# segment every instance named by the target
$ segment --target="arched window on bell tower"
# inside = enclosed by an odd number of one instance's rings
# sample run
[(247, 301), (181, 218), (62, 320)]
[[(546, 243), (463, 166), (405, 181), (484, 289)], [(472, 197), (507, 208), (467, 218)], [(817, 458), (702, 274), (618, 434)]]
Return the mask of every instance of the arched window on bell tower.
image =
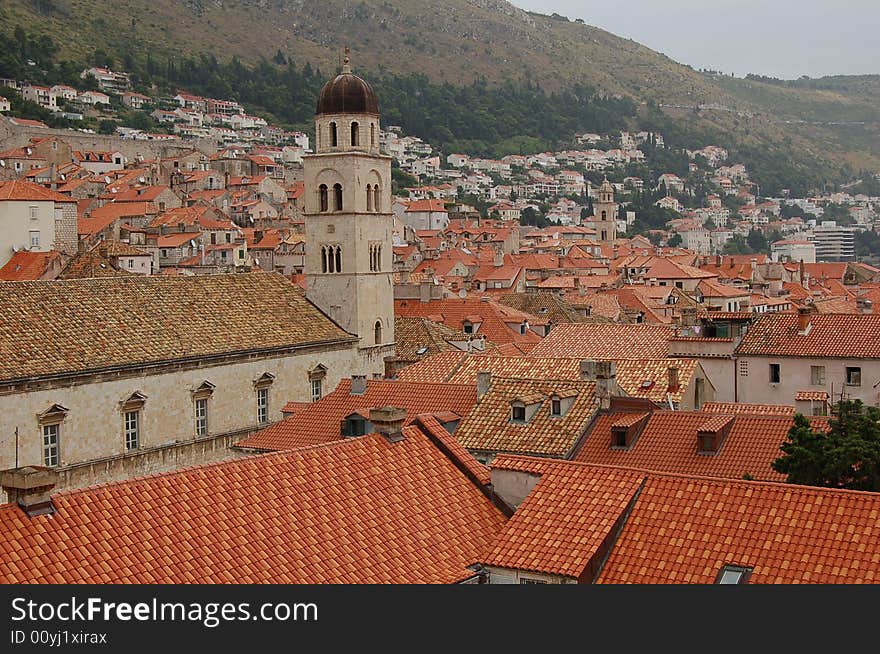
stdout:
[(374, 326), (374, 342), (377, 346), (382, 343), (382, 328), (381, 321), (377, 320)]
[(321, 261), (322, 273), (328, 273), (328, 248), (325, 246), (321, 246)]
[(334, 195), (334, 211), (343, 211), (343, 197), (342, 188), (341, 184), (337, 183), (333, 185)]
[(359, 147), (359, 123), (355, 121), (351, 123), (351, 147)]
[(376, 127), (375, 123), (371, 123), (371, 147), (375, 149), (377, 147), (376, 140)]
[(335, 249), (335, 272), (339, 273), (342, 272), (341, 259), (341, 246), (337, 246)]
[(326, 212), (329, 210), (328, 193), (328, 188), (326, 184), (321, 184), (319, 187), (319, 212)]
[(601, 213), (601, 220), (605, 221), (607, 218), (607, 211), (604, 211), (604, 209)]
[(330, 147), (338, 147), (338, 131), (336, 122), (332, 122), (329, 124), (330, 132)]
[(367, 212), (373, 212), (373, 196), (372, 187), (369, 183), (366, 186), (366, 208)]
[(378, 184), (373, 186), (373, 211), (377, 212), (381, 212), (381, 200), (380, 189)]

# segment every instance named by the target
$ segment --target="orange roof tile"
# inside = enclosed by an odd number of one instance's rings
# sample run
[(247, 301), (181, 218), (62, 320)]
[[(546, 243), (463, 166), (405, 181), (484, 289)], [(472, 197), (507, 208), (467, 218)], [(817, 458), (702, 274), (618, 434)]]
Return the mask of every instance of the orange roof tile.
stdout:
[(798, 333), (798, 315), (786, 313), (769, 313), (760, 316), (744, 336), (737, 350), (739, 356), (768, 356), (871, 358), (880, 358), (880, 315), (810, 314), (810, 330), (804, 334)]
[(19, 251), (14, 253), (7, 263), (0, 270), (0, 281), (32, 281), (41, 279), (53, 263), (60, 259), (62, 255), (58, 251), (41, 252)]
[(641, 324), (563, 324), (555, 326), (550, 334), (535, 346), (530, 355), (537, 357), (552, 357), (556, 356), (619, 360), (626, 359), (666, 358), (668, 354), (668, 340), (674, 336), (674, 331), (669, 327)]
[(29, 518), (15, 504), (0, 505), (0, 583), (452, 583), (474, 575), (467, 567), (504, 524), (505, 518), (483, 493), (418, 427), (404, 428), (404, 440), (390, 444), (379, 433), (297, 451), (257, 456), (53, 495), (56, 513)]
[(61, 194), (36, 184), (21, 180), (12, 180), (14, 181), (0, 182), (0, 201), (49, 201), (63, 203), (73, 203), (77, 201), (72, 198)]
[[(598, 401), (595, 394), (595, 382), (564, 380), (509, 379), (493, 376), (490, 389), (463, 419), (455, 433), (456, 440), (469, 450), (495, 453), (502, 452), (564, 457), (571, 451), (598, 408)], [(528, 405), (540, 402), (540, 406), (525, 424), (511, 421), (511, 404), (514, 400)], [(551, 416), (551, 397), (576, 390), (571, 407), (561, 416)]]
[(369, 409), (392, 405), (407, 410), (408, 422), (412, 422), (418, 414), (434, 413), (438, 411), (452, 411), (461, 416), (467, 414), (476, 401), (476, 389), (474, 385), (425, 383), (383, 380), (368, 380), (365, 394), (356, 395), (351, 393), (351, 379), (342, 379), (335, 390), (313, 404), (237, 443), (236, 447), (263, 450), (286, 450), (343, 439), (340, 427), (341, 420), (354, 413), (360, 413), (365, 416), (369, 416)]

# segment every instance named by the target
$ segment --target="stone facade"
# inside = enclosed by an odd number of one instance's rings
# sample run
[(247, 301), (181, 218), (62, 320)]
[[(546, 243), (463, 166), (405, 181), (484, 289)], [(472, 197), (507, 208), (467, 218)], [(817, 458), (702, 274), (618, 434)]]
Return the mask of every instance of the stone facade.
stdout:
[(360, 336), (359, 347), (365, 353), (362, 361), (367, 367), (359, 373), (377, 376), (384, 374), (384, 357), (394, 355), (394, 320), (392, 266), (392, 239), (393, 217), (391, 205), (391, 158), (379, 152), (379, 115), (363, 113), (319, 114), (316, 118), (317, 154), (304, 157), (304, 209), (306, 240), (305, 272), (307, 277), (308, 298), (348, 332)]
[[(213, 363), (206, 360), (152, 368), (135, 367), (101, 375), (86, 375), (65, 380), (33, 382), (23, 387), (9, 384), (0, 390), (0, 431), (5, 435), (0, 453), (0, 469), (15, 467), (14, 433), (18, 429), (18, 465), (45, 465), (42, 416), (55, 405), (65, 410), (58, 429), (60, 473), (79, 479), (85, 466), (93, 470), (85, 475), (86, 482), (114, 480), (131, 469), (141, 472), (157, 472), (179, 461), (182, 466), (205, 462), (196, 452), (211, 451), (208, 460), (219, 460), (216, 446), (192, 448), (197, 439), (209, 442), (228, 434), (244, 435), (258, 427), (257, 386), (268, 387), (268, 421), (280, 420), (282, 408), (287, 401), (312, 401), (313, 379), (320, 378), (322, 394), (330, 392), (356, 365), (357, 356), (351, 344), (296, 349), (270, 356), (231, 355)], [(201, 389), (208, 389), (208, 433), (203, 437), (196, 436), (195, 399)], [(138, 413), (138, 447), (129, 451), (125, 441), (125, 412), (134, 408)], [(138, 454), (151, 451), (161, 452), (138, 462)], [(98, 471), (107, 470), (113, 473), (108, 479)], [(185, 448), (183, 455), (173, 453), (174, 448)]]

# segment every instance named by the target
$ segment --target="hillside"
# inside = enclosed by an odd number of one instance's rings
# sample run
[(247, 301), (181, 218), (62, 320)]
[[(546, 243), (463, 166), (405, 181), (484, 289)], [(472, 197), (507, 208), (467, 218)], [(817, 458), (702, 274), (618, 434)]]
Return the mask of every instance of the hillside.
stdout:
[[(150, 56), (157, 60), (211, 54), (223, 63), (235, 55), (248, 65), (273, 58), (278, 51), (301, 67), (305, 62), (328, 73), (336, 64), (340, 47), (351, 46), (356, 69), (376, 76), (421, 73), (434, 83), (464, 86), (484, 78), (490, 86), (506, 81), (556, 92), (581, 84), (611, 95), (619, 94), (640, 103), (676, 105), (666, 111), (687, 132), (729, 138), (748, 147), (767, 147), (808, 168), (880, 168), (880, 82), (873, 78), (829, 78), (823, 83), (724, 78), (697, 72), (643, 46), (582, 23), (523, 11), (502, 0), (151, 0), (4, 0), (0, 12), (0, 33), (11, 34), (17, 25), (27, 26), (29, 33), (48, 35), (58, 47), (56, 60), (93, 61), (97, 49), (118, 62)], [(714, 108), (694, 112), (689, 108), (707, 104)]]

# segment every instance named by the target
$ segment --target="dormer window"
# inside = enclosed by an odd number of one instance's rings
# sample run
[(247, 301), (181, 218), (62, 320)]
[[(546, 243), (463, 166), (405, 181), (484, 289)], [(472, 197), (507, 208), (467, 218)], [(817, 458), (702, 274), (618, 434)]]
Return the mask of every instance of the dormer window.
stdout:
[(562, 403), (560, 399), (555, 396), (551, 401), (551, 416), (556, 417), (560, 417), (562, 414)]
[(512, 405), (512, 411), (511, 420), (514, 422), (526, 422), (526, 411), (525, 406), (521, 405)]
[(464, 321), (463, 324), (463, 332), (469, 334), (475, 333), (474, 332), (474, 328), (473, 324), (468, 321)]
[(734, 421), (734, 417), (729, 415), (719, 415), (711, 418), (699, 426), (697, 431), (698, 451), (699, 454), (715, 454), (719, 452), (725, 439), (731, 430)]

